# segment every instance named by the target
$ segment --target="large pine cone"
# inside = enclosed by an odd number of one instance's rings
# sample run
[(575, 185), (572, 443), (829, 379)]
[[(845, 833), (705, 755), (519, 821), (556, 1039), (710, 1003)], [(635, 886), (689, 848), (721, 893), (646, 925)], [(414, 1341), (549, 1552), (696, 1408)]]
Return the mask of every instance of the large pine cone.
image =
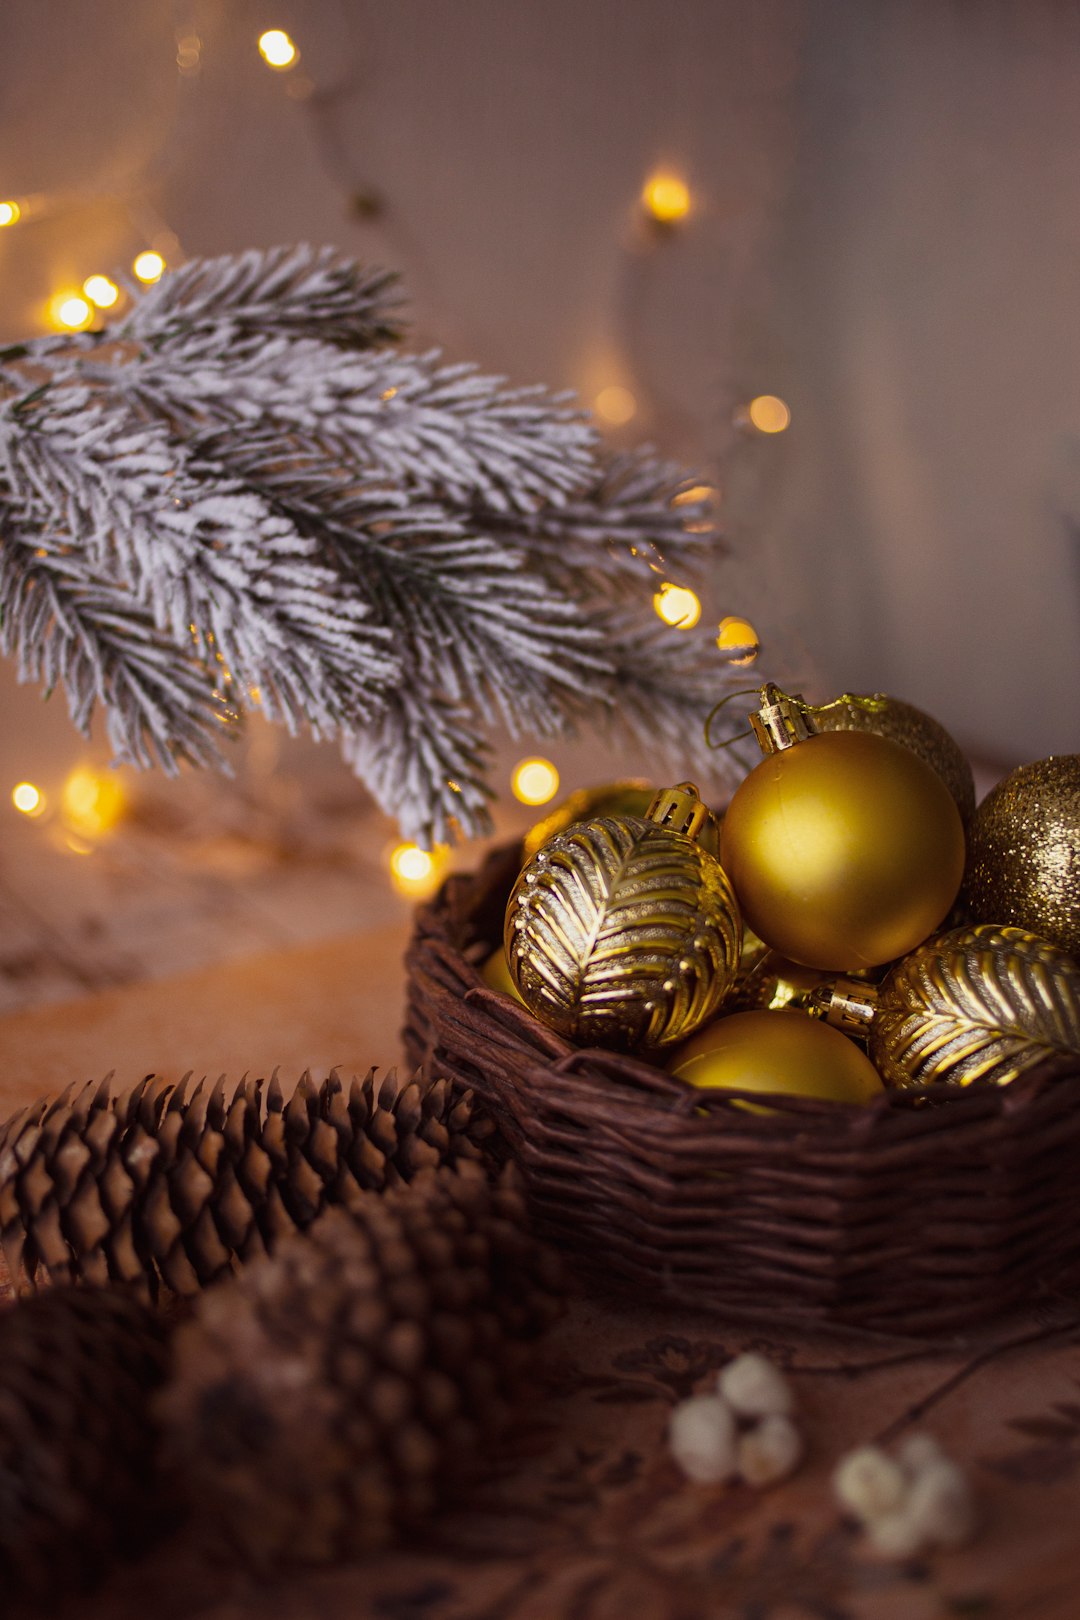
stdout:
[(242, 1260), (270, 1249), (279, 1237), (307, 1227), (326, 1205), (408, 1181), (421, 1169), (485, 1156), (497, 1137), (495, 1125), (475, 1108), (469, 1094), (452, 1095), (448, 1082), (418, 1075), (402, 1084), (392, 1072), (379, 1084), (373, 1071), (346, 1089), (336, 1072), (318, 1087), (305, 1074), (286, 1103), (276, 1073), (270, 1081), (245, 1079), (227, 1102), (225, 1077), (212, 1086), (203, 1080), (187, 1098), (188, 1075), (177, 1088), (152, 1075), (121, 1097), (110, 1094), (109, 1080), (38, 1103), (14, 1116), (0, 1131), (0, 1242), (14, 1283), (22, 1272), (32, 1286), (44, 1271), (53, 1281), (123, 1281), (156, 1298), (162, 1287), (191, 1295)]
[(507, 1177), (494, 1186), (475, 1165), (425, 1174), (414, 1183), (324, 1214), (310, 1229), (203, 1296), (175, 1337), (175, 1378), (158, 1399), (166, 1459), (211, 1537), (221, 1536), (257, 1566), (326, 1560), (367, 1550), (431, 1507), (442, 1484), (470, 1458), (503, 1417), (521, 1367), (522, 1344), (556, 1315), (557, 1262), (526, 1231), (522, 1196)]
[(149, 1398), (164, 1376), (165, 1328), (150, 1308), (118, 1289), (57, 1289), (0, 1311), (0, 1611), (6, 1614), (13, 1595), (42, 1599), (62, 1588), (86, 1585), (106, 1568), (113, 1554), (138, 1547), (152, 1490), (155, 1438), (149, 1415)]

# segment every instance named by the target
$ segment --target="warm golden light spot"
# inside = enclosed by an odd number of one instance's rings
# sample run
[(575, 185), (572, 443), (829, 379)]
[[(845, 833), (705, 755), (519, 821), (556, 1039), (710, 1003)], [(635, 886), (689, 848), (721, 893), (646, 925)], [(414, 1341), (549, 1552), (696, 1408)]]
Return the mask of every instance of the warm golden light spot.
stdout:
[(415, 843), (403, 843), (396, 846), (390, 854), (389, 863), (392, 881), (398, 892), (416, 898), (423, 898), (432, 893), (437, 885), (448, 856), (447, 848), (440, 846), (431, 852), (420, 849)]
[(521, 802), (527, 805), (536, 806), (549, 802), (558, 790), (560, 778), (557, 768), (548, 760), (537, 757), (521, 760), (512, 773), (511, 786), (514, 796)]
[(70, 832), (80, 838), (92, 838), (108, 831), (118, 822), (125, 808), (125, 799), (122, 787), (113, 774), (97, 772), (88, 767), (79, 767), (70, 773), (65, 782), (62, 795), (62, 806), (64, 821)]
[(670, 224), (685, 218), (690, 211), (691, 201), (688, 185), (679, 177), (669, 173), (656, 173), (647, 180), (642, 192), (642, 204), (653, 219), (661, 223)]
[(68, 291), (57, 294), (49, 303), (49, 313), (52, 323), (62, 329), (74, 331), (85, 329), (91, 322), (93, 315), (93, 309), (89, 301), (80, 294)]
[(144, 250), (137, 255), (133, 262), (133, 272), (139, 280), (147, 284), (155, 282), (160, 278), (166, 267), (164, 257), (155, 250)]
[(177, 48), (176, 61), (178, 69), (183, 73), (190, 74), (197, 72), (201, 64), (201, 55), (202, 43), (200, 37), (195, 34), (189, 34), (177, 38)]
[(747, 410), (750, 422), (758, 431), (768, 434), (776, 434), (785, 431), (790, 424), (791, 416), (790, 409), (782, 399), (773, 395), (761, 395), (752, 400)]
[(11, 226), (17, 223), (21, 216), (21, 209), (16, 202), (10, 200), (0, 201), (0, 228)]
[(737, 666), (748, 665), (756, 659), (760, 650), (759, 638), (752, 624), (744, 618), (733, 616), (727, 616), (719, 623), (716, 644), (721, 649), (744, 647), (748, 649), (744, 656), (728, 660), (731, 664)]
[(654, 609), (664, 622), (679, 629), (689, 629), (698, 623), (701, 615), (701, 602), (694, 591), (666, 582), (654, 597)]
[(106, 309), (115, 305), (119, 297), (119, 287), (105, 275), (97, 274), (90, 276), (84, 281), (82, 291), (91, 302), (99, 308)]
[(693, 486), (673, 497), (672, 502), (674, 506), (694, 505), (705, 502), (715, 502), (720, 492), (713, 486), (703, 484)]
[(258, 41), (258, 48), (267, 65), (279, 71), (292, 67), (299, 59), (299, 52), (286, 32), (279, 29), (274, 29), (263, 32)]
[(637, 402), (633, 394), (627, 389), (618, 385), (611, 385), (602, 389), (595, 397), (594, 406), (597, 415), (612, 425), (621, 425), (631, 420), (637, 409)]
[(36, 785), (25, 781), (17, 784), (11, 794), (12, 803), (17, 810), (30, 817), (38, 817), (44, 810), (46, 805), (45, 796)]

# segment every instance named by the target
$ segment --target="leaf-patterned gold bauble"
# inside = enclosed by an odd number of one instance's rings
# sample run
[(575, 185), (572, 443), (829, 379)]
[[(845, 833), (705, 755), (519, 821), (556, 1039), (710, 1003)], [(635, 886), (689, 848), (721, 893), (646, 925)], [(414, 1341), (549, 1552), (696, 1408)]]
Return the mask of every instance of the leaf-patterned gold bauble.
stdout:
[(955, 800), (966, 827), (975, 812), (975, 787), (971, 765), (955, 740), (939, 722), (915, 706), (885, 694), (844, 694), (838, 701), (813, 708), (814, 725), (819, 732), (862, 731), (885, 737), (909, 748), (939, 773)]
[(960, 901), (975, 921), (1024, 927), (1080, 958), (1080, 755), (1054, 756), (1016, 769), (996, 786), (979, 806), (969, 836), (968, 860)]
[(708, 813), (689, 783), (655, 796), (647, 817), (608, 816), (577, 823), (551, 838), (525, 865), (512, 892), (506, 912), (505, 944), (512, 977), (528, 1010), (571, 1041), (623, 1050), (657, 1050), (682, 1040), (712, 1016), (733, 980), (739, 958), (741, 923), (732, 888), (720, 864), (695, 839)]
[(954, 930), (929, 941), (893, 968), (880, 988), (870, 1032), (870, 1056), (889, 1085), (922, 1090), (939, 1084), (1004, 1086), (1049, 1056), (1075, 1055), (1080, 1066), (1080, 968), (1074, 960), (1051, 943), (1018, 928), (985, 925)]

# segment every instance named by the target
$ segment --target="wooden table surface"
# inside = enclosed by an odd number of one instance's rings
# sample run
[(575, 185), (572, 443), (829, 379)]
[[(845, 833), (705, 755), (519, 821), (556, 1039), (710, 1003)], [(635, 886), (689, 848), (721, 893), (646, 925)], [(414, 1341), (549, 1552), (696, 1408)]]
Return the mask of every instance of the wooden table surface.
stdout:
[[(495, 1620), (793, 1620), (949, 1620), (1075, 1620), (1080, 1613), (1080, 1330), (1067, 1313), (1018, 1324), (983, 1345), (925, 1350), (798, 1340), (730, 1330), (714, 1318), (663, 1315), (580, 1297), (550, 1339), (529, 1415), (499, 1455), (487, 1459), (474, 1487), (410, 1544), (359, 1564), (256, 1583), (239, 1571), (203, 1566), (181, 1533), (139, 1563), (118, 1571), (98, 1593), (50, 1613), (78, 1620)], [(0, 1111), (6, 1113), (42, 1093), (113, 1070), (121, 1086), (153, 1070), (177, 1079), (188, 1069), (215, 1075), (281, 1069), (283, 1080), (341, 1065), (347, 1072), (395, 1062), (403, 989), (400, 963), (406, 930), (398, 925), (13, 1014), (0, 1021)], [(717, 1365), (752, 1342), (788, 1367), (801, 1403), (809, 1454), (797, 1477), (770, 1492), (691, 1486), (682, 1481), (666, 1452), (663, 1430), (672, 1401), (709, 1384)], [(969, 1550), (890, 1566), (873, 1559), (833, 1505), (828, 1480), (837, 1458), (853, 1444), (916, 1429), (933, 1432), (969, 1471), (981, 1505), (983, 1533)]]

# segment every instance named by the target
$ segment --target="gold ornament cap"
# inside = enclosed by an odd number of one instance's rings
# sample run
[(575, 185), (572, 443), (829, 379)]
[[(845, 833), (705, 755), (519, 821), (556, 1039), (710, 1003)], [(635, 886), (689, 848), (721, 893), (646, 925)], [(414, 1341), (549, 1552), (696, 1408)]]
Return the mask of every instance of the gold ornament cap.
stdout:
[(707, 806), (701, 799), (696, 785), (687, 781), (670, 788), (657, 790), (646, 812), (646, 819), (670, 831), (680, 833), (692, 839), (697, 839), (711, 814)]
[(760, 690), (759, 708), (749, 716), (750, 725), (764, 756), (775, 754), (809, 738), (816, 730), (807, 705), (800, 694), (787, 695), (773, 683), (769, 683)]

